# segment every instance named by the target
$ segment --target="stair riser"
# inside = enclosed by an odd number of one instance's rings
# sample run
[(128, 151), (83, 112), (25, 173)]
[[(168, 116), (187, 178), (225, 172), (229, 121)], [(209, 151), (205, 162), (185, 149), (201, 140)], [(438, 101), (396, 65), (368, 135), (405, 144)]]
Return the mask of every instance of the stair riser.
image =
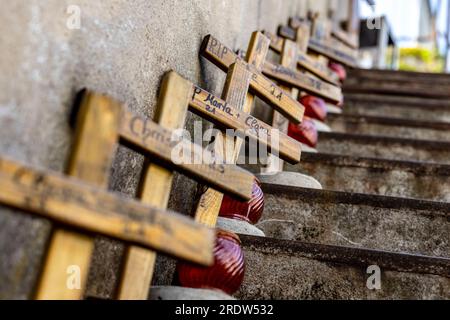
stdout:
[(318, 180), (322, 185), (324, 189), (330, 190), (383, 195), (400, 197), (426, 199), (429, 200), (450, 202), (450, 176), (446, 175), (416, 173), (406, 169), (384, 169), (380, 167), (365, 167), (338, 165), (320, 162), (307, 162), (303, 161), (300, 165), (285, 165), (285, 171), (304, 173), (311, 176)]
[(328, 153), (366, 157), (370, 157), (409, 161), (425, 161), (446, 164), (450, 164), (450, 147), (446, 146), (432, 146), (428, 141), (420, 144), (416, 143), (412, 143), (414, 139), (407, 143), (389, 139), (366, 139), (346, 137), (331, 134), (321, 134), (319, 137), (319, 143), (317, 147), (318, 151), (324, 153)]
[(344, 93), (374, 93), (383, 94), (404, 95), (408, 95), (425, 98), (429, 98), (448, 99), (450, 96), (450, 86), (434, 86), (412, 83), (392, 82), (388, 83), (377, 81), (374, 82), (370, 81), (356, 82), (354, 83), (347, 82), (343, 89)]
[(362, 80), (363, 79), (368, 79), (384, 81), (397, 81), (412, 82), (433, 83), (437, 82), (444, 84), (450, 84), (450, 76), (447, 74), (442, 74), (436, 73), (436, 74), (412, 72), (399, 71), (381, 70), (370, 70), (357, 69), (353, 70), (348, 70), (348, 78), (351, 79), (357, 78)]
[[(316, 191), (310, 194), (299, 191), (298, 197), (283, 196), (282, 194), (265, 191), (266, 203), (263, 217), (258, 227), (262, 229), (268, 237), (287, 240), (295, 240), (314, 243), (355, 247), (363, 247), (373, 249), (448, 257), (450, 253), (450, 245), (449, 241), (450, 227), (449, 216), (440, 215), (432, 209), (427, 210), (409, 207), (399, 208), (383, 207), (383, 197), (378, 197), (379, 205), (370, 204), (369, 200), (377, 201), (375, 197), (370, 195), (360, 195), (365, 198), (357, 203), (344, 199), (333, 199), (336, 194)], [(360, 204), (365, 202), (366, 198), (369, 204)]]
[(296, 299), (307, 300), (328, 299), (332, 300), (337, 299), (450, 299), (450, 279), (439, 276), (424, 274), (398, 272), (381, 269), (381, 290), (368, 290), (366, 284), (369, 276), (366, 272), (368, 266), (353, 266), (315, 260), (293, 255), (256, 249), (251, 246), (244, 246), (246, 261), (246, 274), (243, 285), (237, 295), (239, 299), (251, 300), (256, 299)]
[(450, 141), (450, 130), (443, 130), (430, 128), (412, 127), (389, 124), (375, 123), (368, 123), (363, 121), (356, 121), (352, 119), (348, 120), (341, 117), (331, 117), (327, 120), (327, 124), (331, 127), (334, 132), (351, 133), (357, 133), (382, 136), (386, 136), (402, 138), (419, 139), (445, 141)]
[(344, 111), (347, 114), (351, 114), (373, 116), (382, 116), (396, 118), (402, 118), (414, 120), (440, 121), (445, 122), (450, 122), (450, 108), (442, 108), (438, 110), (432, 109), (428, 109), (424, 106), (408, 105), (399, 105), (385, 104), (376, 102), (372, 103), (368, 102), (350, 101), (345, 100)]

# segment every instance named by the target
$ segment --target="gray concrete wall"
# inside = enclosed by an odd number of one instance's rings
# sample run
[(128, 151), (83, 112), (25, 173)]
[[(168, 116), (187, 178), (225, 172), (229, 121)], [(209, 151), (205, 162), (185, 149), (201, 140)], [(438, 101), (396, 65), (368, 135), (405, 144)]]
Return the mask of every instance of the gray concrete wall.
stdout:
[[(245, 48), (253, 30), (266, 29), (275, 32), (278, 25), (287, 22), (288, 17), (296, 14), (304, 15), (309, 8), (325, 8), (328, 0), (227, 0), (144, 0), (122, 1), (116, 0), (100, 1), (78, 0), (0, 0), (0, 55), (0, 154), (37, 166), (60, 171), (64, 169), (73, 134), (68, 124), (71, 105), (77, 91), (85, 87), (107, 94), (129, 105), (131, 109), (152, 117), (159, 84), (164, 73), (172, 69), (209, 90), (219, 93), (225, 76), (209, 63), (198, 58), (198, 49), (203, 37), (210, 33), (234, 49)], [(48, 222), (2, 209), (0, 215), (0, 298), (29, 298), (35, 283), (50, 228)], [(112, 173), (111, 188), (129, 195), (134, 194), (143, 158), (121, 147), (118, 152)], [(104, 286), (103, 279), (111, 279), (116, 274), (122, 250), (121, 245), (103, 241), (104, 248), (96, 253), (102, 255), (97, 264), (108, 266), (99, 273), (101, 284), (93, 285), (93, 294), (110, 290), (114, 283)], [(195, 186), (184, 178), (177, 177), (174, 190), (170, 207), (187, 213), (192, 205)], [(73, 31), (66, 27), (68, 5), (78, 5), (81, 10), (81, 28)], [(182, 187), (182, 197), (175, 192)]]

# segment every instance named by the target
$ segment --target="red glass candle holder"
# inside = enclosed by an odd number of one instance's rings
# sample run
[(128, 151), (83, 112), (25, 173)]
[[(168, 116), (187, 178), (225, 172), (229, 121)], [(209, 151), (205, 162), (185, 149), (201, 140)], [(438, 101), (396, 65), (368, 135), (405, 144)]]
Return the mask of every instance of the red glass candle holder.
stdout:
[(297, 125), (290, 123), (288, 129), (288, 135), (294, 139), (311, 147), (314, 148), (317, 146), (318, 140), (318, 132), (315, 123), (309, 117), (304, 117), (302, 123)]
[(324, 100), (314, 96), (308, 95), (299, 98), (299, 102), (305, 107), (305, 116), (322, 121), (323, 123), (326, 119), (327, 115), (327, 111), (326, 104)]
[(227, 195), (224, 196), (219, 214), (220, 217), (245, 221), (252, 224), (256, 224), (261, 218), (264, 208), (264, 195), (260, 185), (260, 182), (255, 178), (253, 185), (252, 192), (252, 196), (250, 200), (246, 202), (240, 201), (233, 198)]
[(179, 262), (177, 266), (178, 277), (181, 285), (185, 287), (203, 289), (219, 289), (231, 295), (239, 289), (243, 281), (245, 269), (244, 255), (241, 247), (241, 243), (239, 238), (236, 234), (222, 230), (217, 230), (217, 236), (214, 251), (214, 264), (210, 267), (204, 267), (186, 262)]
[(329, 63), (329, 68), (338, 75), (340, 81), (343, 82), (344, 82), (347, 77), (347, 73), (345, 67), (342, 65), (338, 63), (332, 62)]

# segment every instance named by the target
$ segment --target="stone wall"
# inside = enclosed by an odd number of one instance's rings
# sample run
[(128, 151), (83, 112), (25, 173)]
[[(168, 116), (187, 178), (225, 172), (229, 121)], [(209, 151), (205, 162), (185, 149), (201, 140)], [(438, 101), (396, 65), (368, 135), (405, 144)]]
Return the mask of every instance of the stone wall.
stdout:
[[(252, 31), (262, 29), (275, 32), (278, 25), (287, 22), (288, 16), (304, 15), (309, 8), (325, 11), (328, 5), (338, 7), (339, 0), (226, 0), (143, 0), (123, 1), (115, 0), (101, 1), (79, 0), (1, 0), (0, 29), (2, 34), (0, 44), (0, 154), (30, 164), (59, 171), (64, 170), (73, 133), (68, 123), (72, 103), (76, 92), (85, 87), (111, 96), (127, 104), (133, 111), (152, 116), (161, 77), (169, 70), (174, 69), (183, 76), (213, 92), (220, 93), (224, 76), (218, 69), (198, 57), (198, 50), (203, 37), (210, 33), (234, 49), (246, 47)], [(0, 217), (0, 298), (29, 298), (35, 283), (50, 230), (50, 225), (47, 221), (1, 209)], [(143, 158), (121, 147), (112, 170), (111, 188), (132, 196), (135, 190)], [(97, 274), (91, 274), (91, 293), (101, 295), (111, 291), (114, 285), (112, 280), (104, 287), (104, 279), (114, 279), (121, 257), (122, 247), (104, 240), (97, 247), (97, 265), (108, 265)], [(191, 208), (196, 185), (184, 178), (177, 176), (171, 201), (171, 208), (187, 213)], [(66, 11), (69, 5), (78, 5), (81, 10), (81, 29), (71, 30), (65, 26), (69, 16)], [(176, 196), (181, 187), (183, 196)]]

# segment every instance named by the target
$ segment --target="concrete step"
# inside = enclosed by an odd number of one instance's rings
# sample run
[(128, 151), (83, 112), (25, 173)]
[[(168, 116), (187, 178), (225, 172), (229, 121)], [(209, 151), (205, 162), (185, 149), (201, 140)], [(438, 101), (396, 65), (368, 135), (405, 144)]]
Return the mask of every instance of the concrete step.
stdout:
[(401, 71), (366, 69), (349, 69), (347, 73), (349, 79), (357, 78), (360, 79), (366, 79), (377, 80), (386, 82), (393, 81), (401, 81), (410, 82), (412, 81), (420, 83), (421, 82), (429, 83), (430, 82), (434, 83), (438, 82), (441, 84), (450, 84), (450, 74), (440, 73), (425, 73), (419, 72)]
[(450, 142), (396, 138), (390, 137), (363, 135), (340, 133), (331, 133), (321, 132), (319, 135), (319, 142), (317, 148), (318, 152), (363, 157), (369, 157), (409, 161), (422, 161), (445, 164), (450, 164)]
[(344, 82), (343, 89), (344, 93), (374, 93), (398, 95), (406, 95), (418, 97), (424, 97), (444, 99), (448, 99), (450, 96), (450, 84), (442, 84), (436, 85), (436, 81), (422, 82), (410, 81), (410, 82), (390, 80), (390, 81), (373, 80), (369, 79), (349, 78)]
[[(421, 256), (336, 246), (319, 245), (295, 241), (289, 241), (277, 239), (241, 236), (246, 259), (246, 273), (243, 285), (236, 296), (241, 299), (251, 300), (256, 299), (292, 299), (311, 300), (326, 299), (331, 300), (348, 299), (450, 299), (450, 259)], [(381, 290), (369, 290), (366, 285), (370, 276), (367, 272), (370, 265), (377, 265), (381, 270)]]
[(350, 115), (358, 115), (375, 116), (408, 119), (423, 121), (450, 122), (450, 100), (442, 100), (418, 98), (407, 97), (399, 96), (401, 97), (383, 95), (369, 94), (346, 94), (343, 112)]
[(285, 164), (285, 171), (302, 173), (313, 177), (319, 181), (324, 189), (330, 190), (383, 195), (400, 197), (413, 198), (450, 202), (450, 166), (437, 164), (369, 158), (346, 156), (320, 153), (316, 154), (304, 153), (300, 164), (296, 165)]
[(308, 189), (286, 186), (263, 184), (263, 190), (265, 194), (265, 207), (263, 216), (257, 227), (262, 229), (267, 237), (289, 240), (304, 241), (312, 243), (348, 246), (378, 250), (384, 250), (402, 253), (421, 254), (433, 256), (450, 257), (450, 203), (438, 202), (358, 193), (353, 193)]
[(374, 116), (367, 116), (343, 114), (329, 114), (326, 123), (331, 127), (332, 131), (342, 133), (353, 133), (404, 138), (445, 141), (450, 141), (450, 122), (438, 122), (403, 119)]

